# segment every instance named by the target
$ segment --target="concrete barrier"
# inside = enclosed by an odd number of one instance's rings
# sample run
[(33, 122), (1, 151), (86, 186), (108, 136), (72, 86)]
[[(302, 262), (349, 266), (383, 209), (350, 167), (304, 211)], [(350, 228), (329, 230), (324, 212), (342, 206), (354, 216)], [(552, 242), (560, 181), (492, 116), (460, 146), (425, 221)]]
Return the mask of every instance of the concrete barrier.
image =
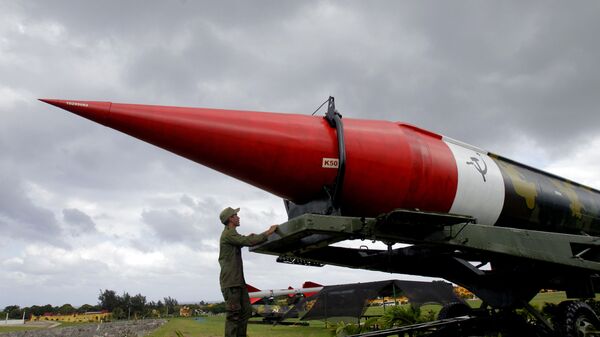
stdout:
[(25, 320), (23, 319), (3, 319), (5, 320), (0, 320), (0, 326), (9, 325), (23, 325), (25, 324)]

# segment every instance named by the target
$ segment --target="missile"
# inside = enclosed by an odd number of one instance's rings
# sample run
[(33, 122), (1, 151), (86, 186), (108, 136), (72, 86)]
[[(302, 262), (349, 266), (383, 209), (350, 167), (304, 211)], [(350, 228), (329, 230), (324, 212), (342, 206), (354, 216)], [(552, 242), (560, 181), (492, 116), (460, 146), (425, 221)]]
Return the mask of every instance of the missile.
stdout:
[(406, 123), (336, 117), (337, 122), (322, 117), (297, 114), (146, 105), (74, 100), (40, 99), (45, 102), (150, 143), (276, 195), (296, 205), (308, 205), (329, 196), (336, 201), (335, 208), (341, 215), (350, 216), (373, 217), (399, 208), (467, 215), (474, 217), (479, 224), (576, 234), (600, 235), (600, 191), (522, 164), (479, 148)]
[(324, 286), (310, 281), (305, 281), (300, 289), (295, 289), (291, 286), (286, 289), (279, 289), (261, 290), (251, 285), (247, 284), (246, 286), (248, 291), (251, 304), (255, 304), (265, 298), (271, 298), (283, 296), (294, 297), (301, 294), (305, 297), (309, 297), (318, 293), (322, 290)]
[(258, 300), (265, 298), (269, 298), (283, 296), (294, 296), (300, 294), (304, 294), (307, 298), (319, 292), (323, 289), (323, 285), (319, 287), (292, 289), (294, 288), (282, 289), (261, 290), (251, 287), (252, 291), (249, 291), (249, 297), (255, 302)]

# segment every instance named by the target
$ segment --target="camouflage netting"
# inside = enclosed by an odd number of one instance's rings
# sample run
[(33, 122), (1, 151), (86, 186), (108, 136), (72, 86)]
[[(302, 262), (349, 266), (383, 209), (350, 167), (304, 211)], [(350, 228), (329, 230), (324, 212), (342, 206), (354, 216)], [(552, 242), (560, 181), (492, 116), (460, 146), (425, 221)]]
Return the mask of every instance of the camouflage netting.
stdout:
[(317, 294), (303, 300), (298, 306), (305, 306), (308, 310), (301, 319), (306, 320), (324, 319), (336, 317), (361, 317), (364, 313), (369, 300), (379, 297), (393, 296), (395, 297), (406, 296), (412, 305), (421, 305), (427, 303), (435, 303), (444, 304), (454, 302), (464, 302), (454, 292), (451, 284), (443, 281), (425, 282), (392, 280), (384, 281), (350, 284), (335, 286), (326, 286)]

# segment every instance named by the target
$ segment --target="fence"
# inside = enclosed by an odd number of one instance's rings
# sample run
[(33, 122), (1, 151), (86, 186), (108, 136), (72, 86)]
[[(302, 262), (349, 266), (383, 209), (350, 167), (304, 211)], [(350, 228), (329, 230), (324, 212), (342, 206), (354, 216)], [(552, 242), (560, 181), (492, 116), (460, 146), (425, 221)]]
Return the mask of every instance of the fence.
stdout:
[(24, 314), (22, 319), (8, 319), (8, 314), (7, 314), (5, 319), (4, 320), (0, 320), (0, 326), (7, 325), (21, 325), (25, 324), (25, 314)]

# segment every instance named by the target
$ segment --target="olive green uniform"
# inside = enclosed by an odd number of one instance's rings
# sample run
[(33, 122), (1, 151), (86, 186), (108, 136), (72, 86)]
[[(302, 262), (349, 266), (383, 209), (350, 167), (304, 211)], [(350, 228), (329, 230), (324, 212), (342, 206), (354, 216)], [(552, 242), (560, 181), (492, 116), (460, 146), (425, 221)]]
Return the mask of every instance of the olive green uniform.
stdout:
[(220, 277), (220, 284), (222, 293), (226, 303), (227, 312), (225, 328), (225, 337), (246, 337), (247, 323), (252, 314), (250, 302), (243, 272), (243, 265), (241, 253), (241, 248), (245, 246), (252, 246), (263, 242), (267, 240), (267, 235), (265, 234), (243, 236), (238, 233), (235, 228), (230, 228), (226, 226), (221, 235), (220, 242), (219, 263), (221, 268)]

